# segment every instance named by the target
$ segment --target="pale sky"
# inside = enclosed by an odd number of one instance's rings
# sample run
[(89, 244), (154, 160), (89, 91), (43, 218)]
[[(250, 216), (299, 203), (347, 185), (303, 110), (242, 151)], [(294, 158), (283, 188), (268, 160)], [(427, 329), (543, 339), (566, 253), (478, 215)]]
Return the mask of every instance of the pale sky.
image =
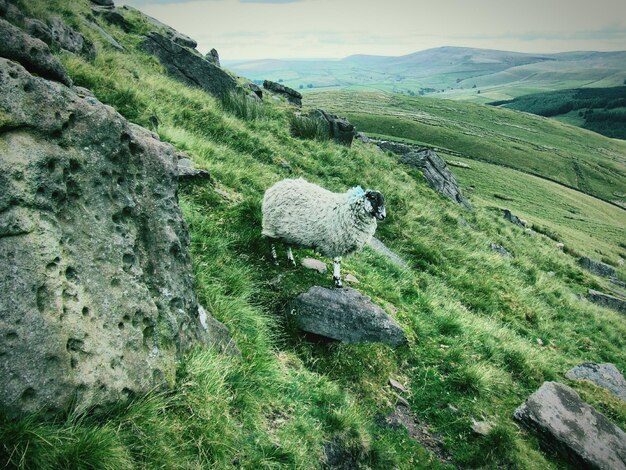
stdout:
[(340, 58), (355, 54), (388, 55), (397, 56), (439, 46), (463, 46), (525, 52), (546, 53), (579, 50), (626, 50), (626, 0), (431, 0), (427, 1), (405, 0), (207, 0), (118, 0), (118, 4), (134, 6), (198, 41), (198, 48), (203, 54), (216, 47), (222, 60), (298, 58)]

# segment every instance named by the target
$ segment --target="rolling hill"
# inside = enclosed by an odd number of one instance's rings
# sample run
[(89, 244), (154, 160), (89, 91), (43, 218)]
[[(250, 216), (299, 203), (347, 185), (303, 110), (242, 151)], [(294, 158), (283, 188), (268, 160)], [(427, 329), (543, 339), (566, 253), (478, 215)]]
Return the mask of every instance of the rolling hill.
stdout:
[(611, 86), (622, 85), (626, 79), (626, 52), (573, 52), (554, 54), (531, 54), (483, 49), (456, 47), (440, 47), (397, 57), (357, 55), (338, 60), (263, 60), (226, 64), (236, 73), (253, 80), (271, 79), (275, 81), (282, 80), (285, 85), (306, 91), (313, 89), (346, 89), (390, 91), (414, 95), (428, 95), (481, 102), (510, 99), (523, 94), (567, 88)]

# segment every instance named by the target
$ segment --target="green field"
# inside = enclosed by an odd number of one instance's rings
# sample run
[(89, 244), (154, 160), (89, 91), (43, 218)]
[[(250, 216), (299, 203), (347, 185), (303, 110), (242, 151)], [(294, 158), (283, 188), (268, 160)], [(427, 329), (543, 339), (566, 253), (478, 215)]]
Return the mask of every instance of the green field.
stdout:
[[(136, 50), (145, 25), (131, 14), (132, 32), (104, 25), (128, 50), (124, 53), (110, 50), (93, 34), (100, 51), (93, 63), (63, 52), (59, 55), (76, 84), (85, 86), (132, 121), (147, 126), (158, 116), (160, 137), (188, 153), (199, 167), (209, 170), (214, 183), (191, 184), (180, 188), (180, 201), (193, 239), (191, 248), (199, 300), (211, 314), (227, 326), (243, 355), (239, 358), (199, 349), (181, 360), (174, 389), (137, 398), (96, 415), (71, 411), (56, 421), (35, 416), (12, 422), (0, 416), (0, 463), (8, 468), (68, 468), (125, 469), (183, 468), (320, 469), (324, 445), (334, 441), (360, 469), (445, 469), (437, 457), (411, 438), (405, 429), (381, 426), (381, 418), (392, 411), (397, 399), (387, 382), (391, 376), (408, 387), (405, 396), (422, 426), (441, 438), (443, 450), (458, 467), (540, 469), (574, 468), (562, 455), (542, 450), (540, 437), (514, 423), (512, 412), (547, 379), (568, 383), (588, 402), (626, 430), (626, 405), (590, 383), (567, 381), (565, 371), (581, 362), (611, 362), (626, 371), (626, 324), (623, 316), (578, 298), (589, 288), (609, 289), (609, 283), (582, 270), (573, 257), (556, 249), (555, 240), (542, 235), (532, 237), (502, 219), (496, 194), (507, 194), (506, 205), (551, 230), (576, 250), (617, 264), (618, 257), (626, 258), (624, 210), (524, 172), (538, 172), (606, 198), (625, 191), (624, 144), (553, 121), (511, 111), (441, 100), (413, 99), (382, 94), (331, 93), (306, 96), (306, 105), (321, 105), (353, 119), (362, 130), (401, 137), (448, 149), (473, 168), (455, 172), (476, 208), (470, 213), (431, 190), (418, 172), (397, 164), (397, 157), (357, 141), (350, 149), (327, 141), (294, 138), (288, 129), (293, 110), (269, 99), (262, 105), (224, 103), (166, 77), (156, 61)], [(284, 177), (301, 177), (339, 192), (358, 184), (384, 192), (388, 216), (376, 235), (408, 261), (409, 269), (401, 269), (368, 248), (345, 260), (343, 271), (359, 278), (357, 288), (387, 310), (405, 330), (410, 344), (397, 349), (375, 344), (350, 345), (305, 339), (295, 328), (285, 307), (291, 298), (315, 285), (331, 286), (331, 275), (270, 264), (267, 247), (260, 235), (260, 201), (266, 188)], [(32, 13), (44, 18), (51, 9), (80, 25), (76, 15), (90, 12), (87, 0), (42, 2)], [(495, 427), (484, 437), (471, 431), (473, 420), (489, 420)], [(489, 249), (496, 242), (514, 255), (505, 259)], [(309, 250), (296, 250), (296, 259), (316, 255)]]

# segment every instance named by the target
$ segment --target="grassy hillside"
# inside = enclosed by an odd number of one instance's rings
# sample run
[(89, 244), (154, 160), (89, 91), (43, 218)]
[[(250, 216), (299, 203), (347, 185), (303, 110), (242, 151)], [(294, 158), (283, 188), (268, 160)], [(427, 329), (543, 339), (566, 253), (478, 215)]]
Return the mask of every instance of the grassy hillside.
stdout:
[(461, 102), (378, 93), (334, 92), (307, 94), (304, 105), (331, 109), (347, 116), (360, 130), (370, 133), (401, 138), (455, 152), (471, 158), (501, 165), (545, 177), (607, 200), (626, 201), (626, 142), (617, 141), (552, 120), (507, 110)]
[(440, 47), (398, 57), (357, 55), (338, 60), (261, 60), (232, 64), (232, 69), (239, 74), (253, 80), (281, 80), (285, 85), (305, 91), (351, 90), (392, 92), (410, 95), (430, 95), (443, 98), (481, 102), (509, 99), (529, 93), (580, 87), (601, 87), (622, 85), (626, 79), (626, 73), (623, 66), (626, 60), (626, 52), (581, 52), (554, 54), (529, 54), (495, 50), (455, 47)]
[(593, 88), (566, 90), (526, 95), (510, 100), (492, 102), (488, 104), (531, 113), (547, 117), (553, 117), (567, 123), (600, 133), (606, 136), (615, 138), (626, 139), (626, 86), (606, 88)]
[[(475, 212), (467, 212), (430, 190), (419, 173), (398, 165), (395, 158), (358, 142), (350, 149), (327, 142), (296, 139), (289, 135), (289, 111), (268, 102), (253, 119), (240, 119), (209, 95), (168, 79), (154, 59), (136, 51), (139, 36), (104, 25), (127, 49), (127, 54), (109, 50), (98, 40), (99, 54), (93, 63), (68, 54), (60, 55), (76, 84), (91, 88), (99, 99), (115, 107), (132, 121), (146, 126), (157, 115), (159, 136), (189, 153), (197, 165), (209, 170), (216, 183), (181, 187), (180, 199), (192, 236), (192, 249), (198, 296), (209, 312), (227, 325), (243, 354), (239, 359), (200, 349), (180, 362), (176, 389), (139, 398), (99, 415), (69, 413), (62, 420), (48, 421), (34, 417), (15, 422), (0, 420), (0, 462), (8, 468), (319, 468), (325, 442), (338, 442), (361, 468), (435, 469), (443, 465), (402, 429), (379, 426), (380, 417), (392, 411), (396, 398), (386, 382), (391, 375), (408, 387), (407, 399), (421, 424), (442, 437), (445, 449), (459, 466), (537, 469), (570, 468), (559, 455), (542, 452), (538, 436), (519, 428), (511, 419), (514, 409), (545, 380), (567, 381), (589, 402), (625, 429), (626, 405), (587, 383), (570, 383), (562, 376), (571, 366), (584, 361), (609, 362), (626, 371), (626, 326), (621, 315), (580, 300), (577, 295), (589, 287), (608, 288), (604, 281), (585, 273), (547, 237), (528, 238), (523, 231), (503, 221), (499, 213), (480, 203)], [(345, 271), (359, 278), (358, 289), (389, 311), (408, 334), (410, 345), (394, 350), (382, 345), (347, 345), (310, 341), (296, 332), (284, 307), (289, 299), (313, 285), (331, 286), (330, 276), (268, 263), (267, 247), (260, 237), (260, 198), (270, 184), (288, 176), (301, 176), (338, 192), (357, 184), (381, 190), (386, 196), (389, 218), (379, 226), (378, 236), (407, 260), (411, 268), (402, 271), (368, 248), (345, 261)], [(88, 10), (85, 2), (55, 0), (32, 12), (40, 16), (52, 8), (71, 18)], [(496, 427), (485, 437), (471, 432), (472, 420), (490, 420)], [(495, 110), (504, 128), (518, 129), (514, 112)], [(488, 249), (491, 242), (506, 246), (515, 256), (505, 259)], [(621, 249), (609, 236), (603, 242), (613, 256)], [(518, 142), (500, 139), (494, 145), (510, 149)], [(447, 135), (464, 135), (461, 123)], [(297, 258), (314, 253), (298, 249)], [(608, 156), (617, 150), (602, 147)], [(136, 21), (136, 33), (144, 26)]]

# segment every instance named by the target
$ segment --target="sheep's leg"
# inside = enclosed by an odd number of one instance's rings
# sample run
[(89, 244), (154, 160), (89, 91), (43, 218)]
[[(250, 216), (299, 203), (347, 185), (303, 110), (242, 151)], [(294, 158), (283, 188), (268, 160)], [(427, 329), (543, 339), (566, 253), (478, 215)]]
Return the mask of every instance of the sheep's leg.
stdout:
[(295, 267), (296, 265), (296, 263), (293, 255), (291, 246), (287, 246), (286, 248), (287, 252), (287, 258), (290, 263)]
[(334, 282), (336, 287), (340, 288), (342, 287), (341, 274), (340, 269), (341, 271), (341, 257), (336, 257), (334, 258), (333, 259), (333, 280)]
[(277, 266), (279, 265), (278, 260), (276, 249), (274, 241), (270, 239), (271, 254), (273, 262), (273, 264)]

